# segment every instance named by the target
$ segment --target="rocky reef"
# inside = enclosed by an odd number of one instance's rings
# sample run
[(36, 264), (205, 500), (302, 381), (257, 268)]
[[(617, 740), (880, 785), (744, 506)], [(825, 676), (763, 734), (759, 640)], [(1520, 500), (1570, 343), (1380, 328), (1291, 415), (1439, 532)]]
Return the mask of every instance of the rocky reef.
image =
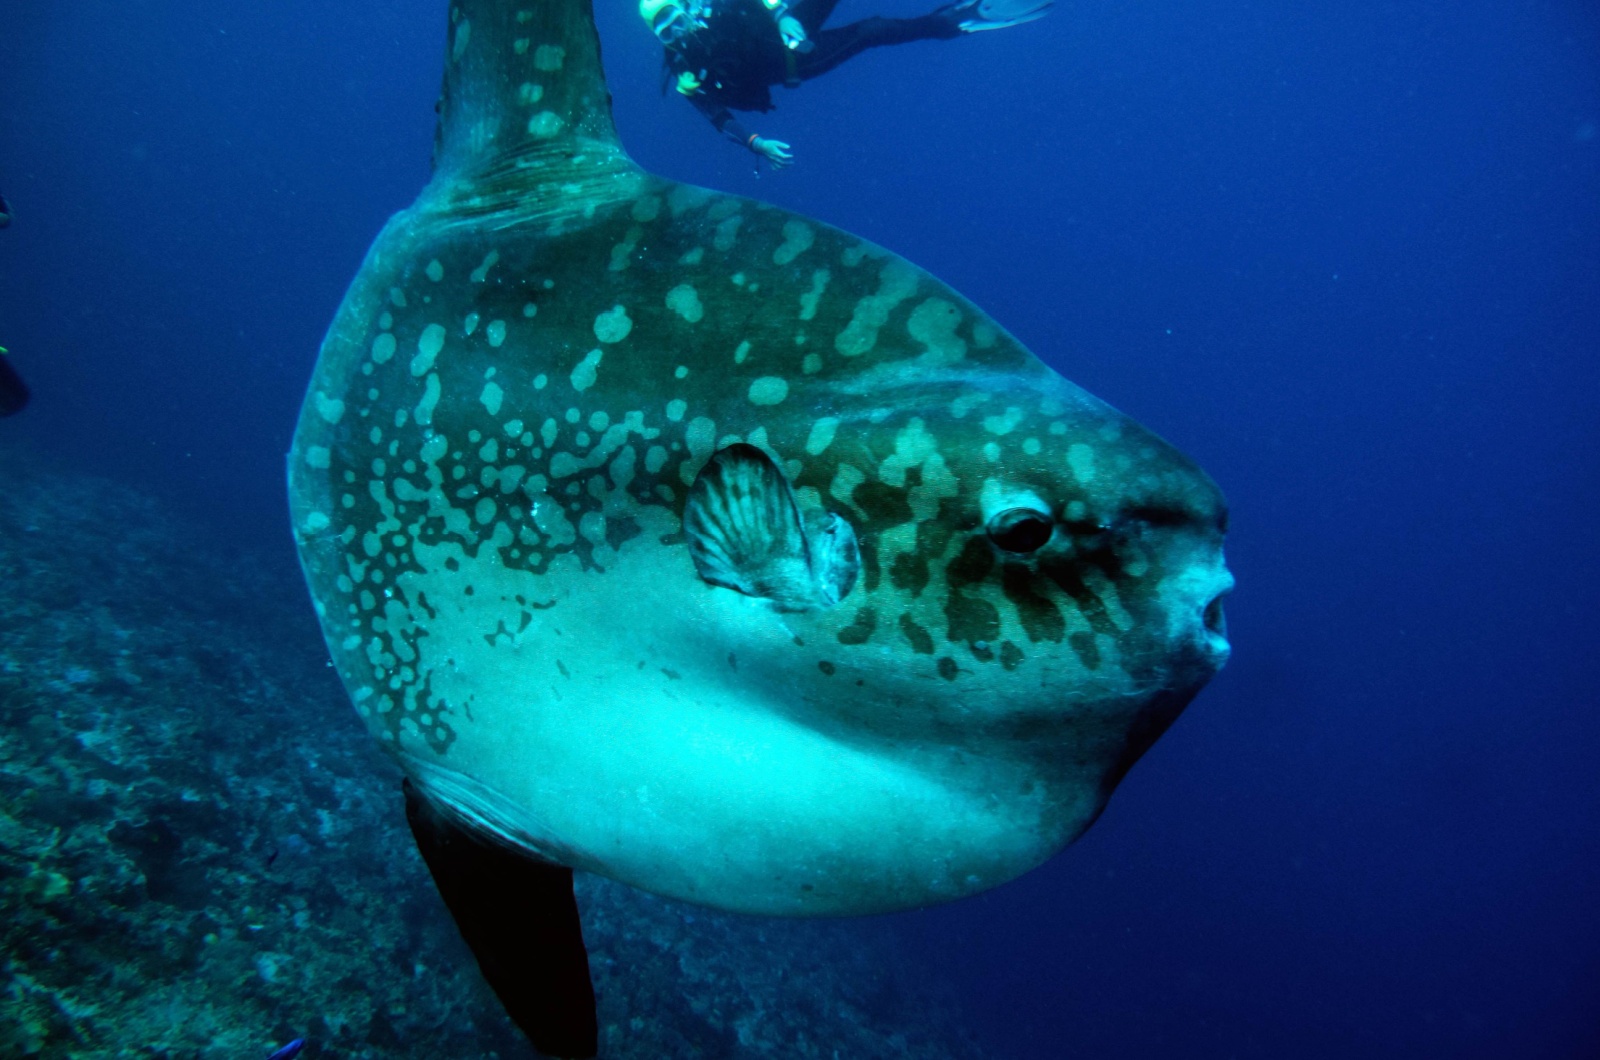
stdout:
[[(239, 551), (127, 488), (41, 468), (36, 458), (0, 448), (0, 1056), (250, 1060), (299, 1035), (310, 1041), (305, 1057), (400, 1058), (533, 1057), (477, 974), (409, 839), (394, 769), (362, 731), (328, 665), (285, 538), (281, 553)], [(935, 983), (897, 959), (889, 932), (874, 922), (780, 922), (721, 916), (587, 877), (578, 889), (600, 1005), (603, 1057), (980, 1058)]]

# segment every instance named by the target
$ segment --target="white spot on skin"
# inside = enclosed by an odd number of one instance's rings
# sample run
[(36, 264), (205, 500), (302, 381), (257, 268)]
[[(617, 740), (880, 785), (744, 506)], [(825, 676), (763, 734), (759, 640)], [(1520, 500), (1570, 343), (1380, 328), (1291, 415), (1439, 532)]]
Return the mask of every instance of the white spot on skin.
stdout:
[(481, 318), (478, 313), (474, 312), (468, 314), (464, 321), (464, 332), (466, 336), (470, 336), (475, 333)]
[(598, 314), (594, 322), (593, 329), (597, 339), (603, 343), (614, 343), (622, 341), (631, 333), (633, 323), (627, 314), (625, 307), (619, 304), (613, 306), (610, 310)]
[(895, 439), (896, 451), (881, 462), (879, 470), (880, 477), (885, 483), (898, 487), (904, 487), (908, 470), (921, 465), (937, 448), (937, 442), (933, 435), (926, 430), (921, 418), (913, 417), (904, 429), (898, 432)]
[(704, 317), (704, 310), (695, 288), (689, 284), (680, 284), (669, 291), (666, 296), (666, 305), (691, 324), (699, 322)]
[(1027, 455), (1031, 456), (1038, 455), (1041, 450), (1041, 444), (1038, 438), (1030, 437), (1024, 440), (1022, 447), (1023, 452)]
[(330, 524), (330, 518), (320, 511), (312, 511), (307, 514), (303, 525), (307, 533), (318, 533), (328, 528)]
[(503, 389), (492, 381), (486, 383), (480, 395), (480, 401), (491, 416), (497, 416), (501, 409), (503, 398)]
[(687, 410), (687, 403), (681, 399), (672, 399), (667, 403), (666, 410), (667, 419), (672, 422), (677, 422), (681, 421)]
[(373, 342), (371, 353), (373, 361), (378, 364), (384, 364), (392, 358), (397, 349), (397, 341), (393, 333), (385, 332), (376, 337)]
[(751, 348), (751, 343), (747, 340), (741, 342), (735, 351), (734, 356), (735, 364), (743, 364), (747, 358)]
[(608, 267), (609, 271), (622, 271), (627, 269), (631, 263), (631, 257), (639, 242), (644, 237), (644, 230), (637, 224), (628, 229), (622, 241), (612, 247)]
[(425, 382), (424, 394), (417, 406), (414, 414), (416, 422), (423, 426), (430, 426), (432, 422), (432, 416), (442, 392), (438, 373), (430, 373)]
[(504, 320), (493, 320), (486, 327), (486, 337), (491, 347), (497, 348), (501, 346), (505, 340), (507, 333), (507, 326)]
[(716, 225), (713, 243), (714, 248), (718, 251), (725, 253), (732, 249), (736, 241), (738, 232), (743, 220), (741, 215), (736, 214), (723, 220)]
[(490, 270), (498, 261), (500, 256), (497, 250), (490, 250), (479, 266), (470, 273), (470, 278), (473, 283), (484, 283)]
[(630, 211), (631, 218), (641, 223), (648, 223), (655, 220), (659, 215), (663, 201), (657, 196), (647, 195), (636, 201)]
[(680, 365), (675, 368), (674, 373), (674, 378), (681, 380), (687, 377), (689, 373), (688, 366)]
[(961, 320), (961, 313), (952, 303), (933, 296), (920, 304), (910, 314), (907, 325), (910, 336), (925, 346), (923, 358), (936, 365), (944, 366), (953, 364), (964, 358), (967, 352), (967, 342), (954, 333)]
[(989, 399), (989, 395), (981, 390), (976, 390), (955, 398), (950, 405), (950, 412), (952, 417), (958, 419), (964, 418), (969, 412)]
[(562, 69), (566, 52), (564, 48), (559, 46), (546, 44), (539, 46), (535, 53), (534, 64), (538, 70), (546, 72), (554, 72)]
[(692, 484), (700, 469), (710, 457), (715, 444), (715, 422), (706, 417), (697, 417), (688, 424), (685, 434), (685, 443), (690, 456), (680, 467), (680, 476), (686, 485)]
[(775, 376), (765, 376), (757, 379), (751, 383), (748, 393), (750, 403), (762, 406), (776, 405), (785, 400), (788, 395), (789, 386), (785, 379)]
[(806, 452), (813, 457), (819, 455), (827, 449), (834, 439), (839, 420), (833, 417), (824, 417), (814, 422), (804, 447)]
[(425, 275), (432, 281), (437, 283), (443, 279), (444, 271), (442, 264), (436, 259), (432, 259), (425, 268)]
[(345, 404), (341, 399), (328, 398), (322, 391), (317, 391), (314, 398), (317, 411), (320, 417), (327, 423), (335, 426), (341, 419), (345, 409)]
[(543, 98), (544, 92), (543, 86), (535, 83), (525, 82), (519, 86), (518, 98), (521, 105), (532, 105), (537, 103)]
[(999, 445), (994, 442), (984, 444), (983, 451), (985, 458), (991, 462), (999, 462), (1001, 455), (1001, 450)]
[(841, 354), (848, 357), (859, 356), (871, 350), (876, 344), (879, 329), (888, 321), (890, 315), (897, 306), (915, 293), (918, 285), (918, 274), (914, 267), (897, 258), (888, 262), (881, 271), (878, 291), (859, 300), (853, 312), (851, 322), (835, 337), (835, 348)]
[(429, 324), (420, 335), (418, 343), (418, 352), (413, 358), (410, 365), (410, 372), (413, 377), (419, 378), (431, 371), (437, 356), (443, 347), (446, 336), (446, 328), (437, 324)]
[(784, 242), (773, 252), (773, 262), (780, 266), (788, 265), (813, 245), (815, 236), (814, 230), (809, 225), (797, 220), (790, 220), (783, 225)]
[(465, 53), (471, 37), (471, 23), (467, 20), (463, 20), (457, 25), (452, 46), (452, 61), (459, 61)]
[(821, 298), (831, 278), (831, 272), (827, 269), (818, 269), (813, 274), (812, 290), (800, 295), (800, 319), (804, 321), (811, 321), (816, 315)]
[(695, 246), (680, 257), (679, 263), (685, 265), (696, 265), (700, 264), (704, 256), (704, 248), (700, 246)]
[(1068, 464), (1074, 475), (1082, 484), (1087, 485), (1094, 479), (1096, 473), (1095, 464), (1095, 453), (1091, 447), (1082, 443), (1076, 443), (1068, 447), (1067, 458)]
[(659, 473), (666, 462), (668, 455), (668, 451), (660, 445), (651, 445), (646, 453), (645, 463), (646, 471), (653, 475)]
[(802, 361), (802, 370), (805, 375), (813, 375), (820, 371), (823, 365), (823, 361), (821, 355), (814, 353), (810, 353), (805, 355)]
[(983, 423), (985, 430), (996, 435), (1004, 436), (1014, 430), (1022, 423), (1024, 416), (1021, 410), (1015, 407), (1008, 407), (1002, 415), (996, 415), (985, 417)]
[(597, 348), (589, 352), (571, 372), (571, 383), (574, 389), (580, 392), (586, 390), (593, 385), (597, 377), (597, 372), (603, 357), (603, 351)]
[(527, 127), (527, 132), (535, 138), (544, 139), (552, 138), (559, 134), (564, 124), (563, 119), (558, 115), (550, 111), (541, 111), (530, 118)]
[(853, 498), (853, 491), (867, 479), (861, 470), (850, 464), (840, 464), (830, 485), (829, 492), (831, 496), (855, 510), (860, 511)]
[(328, 469), (331, 465), (331, 454), (328, 448), (321, 446), (311, 446), (306, 450), (305, 461), (308, 466), (317, 469)]

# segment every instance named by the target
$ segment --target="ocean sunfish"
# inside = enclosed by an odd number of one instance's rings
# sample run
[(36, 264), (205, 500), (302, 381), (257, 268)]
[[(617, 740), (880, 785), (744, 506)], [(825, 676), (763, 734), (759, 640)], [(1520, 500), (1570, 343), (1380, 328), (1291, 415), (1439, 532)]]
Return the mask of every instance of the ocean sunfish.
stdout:
[(758, 202), (677, 184), (642, 171), (617, 143), (588, 0), (458, 0), (452, 2), (433, 180), (378, 236), (326, 336), (288, 458), (294, 536), (333, 660), (362, 719), (405, 770), (412, 830), (481, 968), (538, 1049), (560, 1056), (593, 1055), (597, 1032), (570, 871), (591, 871), (665, 896), (746, 913), (807, 917), (875, 913), (953, 900), (1004, 883), (1051, 857), (1091, 825), (1119, 780), (1225, 661), (1225, 503), (1210, 479), (1170, 445), (1057, 375), (959, 294), (894, 254), (823, 224)]

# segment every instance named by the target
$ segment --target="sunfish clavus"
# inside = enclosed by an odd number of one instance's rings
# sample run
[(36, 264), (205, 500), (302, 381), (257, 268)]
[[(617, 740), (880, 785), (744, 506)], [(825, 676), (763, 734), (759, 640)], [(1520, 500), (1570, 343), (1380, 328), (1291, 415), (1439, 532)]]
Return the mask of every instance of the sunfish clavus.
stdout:
[(613, 130), (588, 0), (460, 0), (453, 4), (433, 180), (379, 235), (328, 331), (288, 457), (294, 535), (333, 659), (360, 715), (409, 776), (411, 822), (442, 890), (495, 988), (540, 1049), (565, 1056), (594, 1051), (594, 1016), (570, 884), (572, 867), (720, 909), (775, 915), (841, 915), (896, 910), (959, 898), (1004, 882), (1048, 859), (1091, 824), (1117, 782), (1224, 662), (1225, 508), (1213, 482), (1171, 446), (1057, 375), (957, 293), (892, 253), (785, 210), (652, 177), (624, 155)]

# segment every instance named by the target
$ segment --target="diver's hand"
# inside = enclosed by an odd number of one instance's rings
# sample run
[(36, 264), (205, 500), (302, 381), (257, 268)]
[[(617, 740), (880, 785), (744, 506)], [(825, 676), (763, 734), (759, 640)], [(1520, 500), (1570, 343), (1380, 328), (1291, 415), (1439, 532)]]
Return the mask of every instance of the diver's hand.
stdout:
[(751, 150), (767, 159), (776, 168), (785, 168), (793, 163), (794, 157), (788, 144), (783, 142), (758, 136), (752, 136), (749, 146)]

